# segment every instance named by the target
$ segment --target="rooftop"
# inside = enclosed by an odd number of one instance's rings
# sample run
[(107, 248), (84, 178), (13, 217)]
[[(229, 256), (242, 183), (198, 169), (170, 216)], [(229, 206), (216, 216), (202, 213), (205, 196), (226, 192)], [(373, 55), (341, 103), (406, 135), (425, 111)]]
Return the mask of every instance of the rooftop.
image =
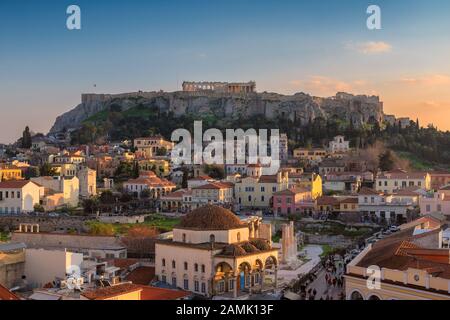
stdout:
[(234, 213), (227, 209), (220, 207), (211, 205), (207, 205), (192, 211), (185, 216), (177, 227), (182, 229), (185, 228), (189, 229), (212, 230), (227, 230), (240, 228), (244, 228), (246, 226), (241, 221)]

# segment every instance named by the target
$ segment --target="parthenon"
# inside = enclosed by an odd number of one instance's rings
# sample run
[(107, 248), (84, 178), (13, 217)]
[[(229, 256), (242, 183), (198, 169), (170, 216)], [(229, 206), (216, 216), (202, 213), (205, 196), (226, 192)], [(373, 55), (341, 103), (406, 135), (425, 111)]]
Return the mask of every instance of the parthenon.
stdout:
[(210, 91), (224, 93), (251, 93), (256, 92), (256, 82), (250, 81), (251, 82), (241, 83), (215, 82), (183, 82), (183, 91), (187, 92)]

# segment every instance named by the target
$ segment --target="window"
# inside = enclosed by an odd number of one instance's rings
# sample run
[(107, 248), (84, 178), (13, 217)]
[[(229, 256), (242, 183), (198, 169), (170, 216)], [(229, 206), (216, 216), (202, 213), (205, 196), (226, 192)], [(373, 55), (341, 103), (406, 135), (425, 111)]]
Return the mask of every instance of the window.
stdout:
[(426, 205), (426, 211), (429, 212), (431, 211), (431, 209), (430, 205)]
[(184, 270), (188, 270), (188, 263), (186, 262), (184, 262)]
[(223, 293), (225, 290), (225, 283), (224, 281), (220, 281), (219, 283), (218, 281), (218, 291), (219, 293)]
[(199, 270), (198, 265), (196, 262), (194, 265), (194, 271), (197, 272), (198, 272), (198, 268)]
[(162, 266), (165, 267), (166, 266), (166, 262), (165, 259), (162, 259)]
[(235, 290), (234, 289), (234, 279), (230, 279), (229, 282), (229, 291)]
[(202, 293), (206, 293), (206, 285), (203, 281), (201, 284), (201, 291)]
[(261, 196), (261, 201), (264, 202), (265, 200), (265, 196)]
[(172, 286), (176, 287), (177, 285), (177, 281), (176, 277), (172, 277)]
[(182, 235), (182, 239), (183, 243), (186, 243), (186, 234), (183, 233)]
[(215, 236), (216, 235), (212, 234), (210, 236), (210, 242), (213, 243), (215, 242)]
[(272, 187), (272, 192), (276, 192), (277, 191), (277, 187)]
[(175, 260), (172, 260), (172, 268), (176, 268), (176, 264)]
[(163, 283), (167, 283), (167, 277), (164, 275), (162, 275), (161, 279)]
[(202, 265), (201, 268), (201, 272), (204, 273), (205, 273), (205, 265)]
[(261, 187), (261, 192), (265, 192), (265, 187)]
[(195, 281), (194, 284), (194, 290), (195, 292), (199, 292), (200, 286), (199, 285), (199, 281)]
[(183, 286), (184, 284), (184, 289), (187, 290), (189, 290), (189, 280), (188, 279), (184, 279)]
[(17, 193), (17, 198), (20, 198), (21, 196), (21, 194), (19, 190)]

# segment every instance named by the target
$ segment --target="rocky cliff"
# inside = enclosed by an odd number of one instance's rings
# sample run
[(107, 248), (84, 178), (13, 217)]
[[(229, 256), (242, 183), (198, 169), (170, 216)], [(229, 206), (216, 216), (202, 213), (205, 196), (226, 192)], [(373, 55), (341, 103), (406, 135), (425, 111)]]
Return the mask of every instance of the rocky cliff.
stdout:
[(188, 113), (197, 114), (211, 113), (219, 117), (238, 118), (246, 118), (258, 115), (271, 119), (278, 117), (286, 117), (293, 120), (297, 119), (304, 123), (317, 117), (329, 118), (334, 116), (353, 122), (356, 127), (370, 121), (383, 121), (383, 106), (378, 97), (361, 95), (357, 96), (345, 93), (338, 93), (335, 97), (326, 98), (314, 97), (304, 93), (299, 93), (291, 96), (272, 93), (254, 93), (245, 95), (207, 92), (139, 92), (115, 95), (101, 94), (82, 94), (82, 103), (70, 111), (58, 117), (49, 133), (56, 133), (68, 129), (75, 129), (85, 120), (101, 111), (106, 110), (113, 105), (120, 106), (122, 111), (139, 106), (156, 108), (163, 112), (172, 112), (177, 116)]

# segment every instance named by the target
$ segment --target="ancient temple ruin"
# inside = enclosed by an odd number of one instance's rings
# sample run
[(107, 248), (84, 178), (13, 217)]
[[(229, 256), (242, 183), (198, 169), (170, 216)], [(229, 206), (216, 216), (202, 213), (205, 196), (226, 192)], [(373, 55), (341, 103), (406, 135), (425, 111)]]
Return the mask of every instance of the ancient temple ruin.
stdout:
[(214, 82), (183, 82), (182, 88), (184, 92), (191, 92), (208, 91), (222, 93), (230, 93), (234, 94), (245, 93), (251, 93), (256, 92), (256, 84), (253, 80), (249, 82), (243, 83)]
[(294, 229), (294, 222), (292, 221), (291, 220), (290, 224), (284, 224), (281, 226), (282, 230), (282, 240), (281, 238), (282, 253), (281, 262), (286, 264), (289, 260), (294, 259), (297, 257), (297, 240)]

